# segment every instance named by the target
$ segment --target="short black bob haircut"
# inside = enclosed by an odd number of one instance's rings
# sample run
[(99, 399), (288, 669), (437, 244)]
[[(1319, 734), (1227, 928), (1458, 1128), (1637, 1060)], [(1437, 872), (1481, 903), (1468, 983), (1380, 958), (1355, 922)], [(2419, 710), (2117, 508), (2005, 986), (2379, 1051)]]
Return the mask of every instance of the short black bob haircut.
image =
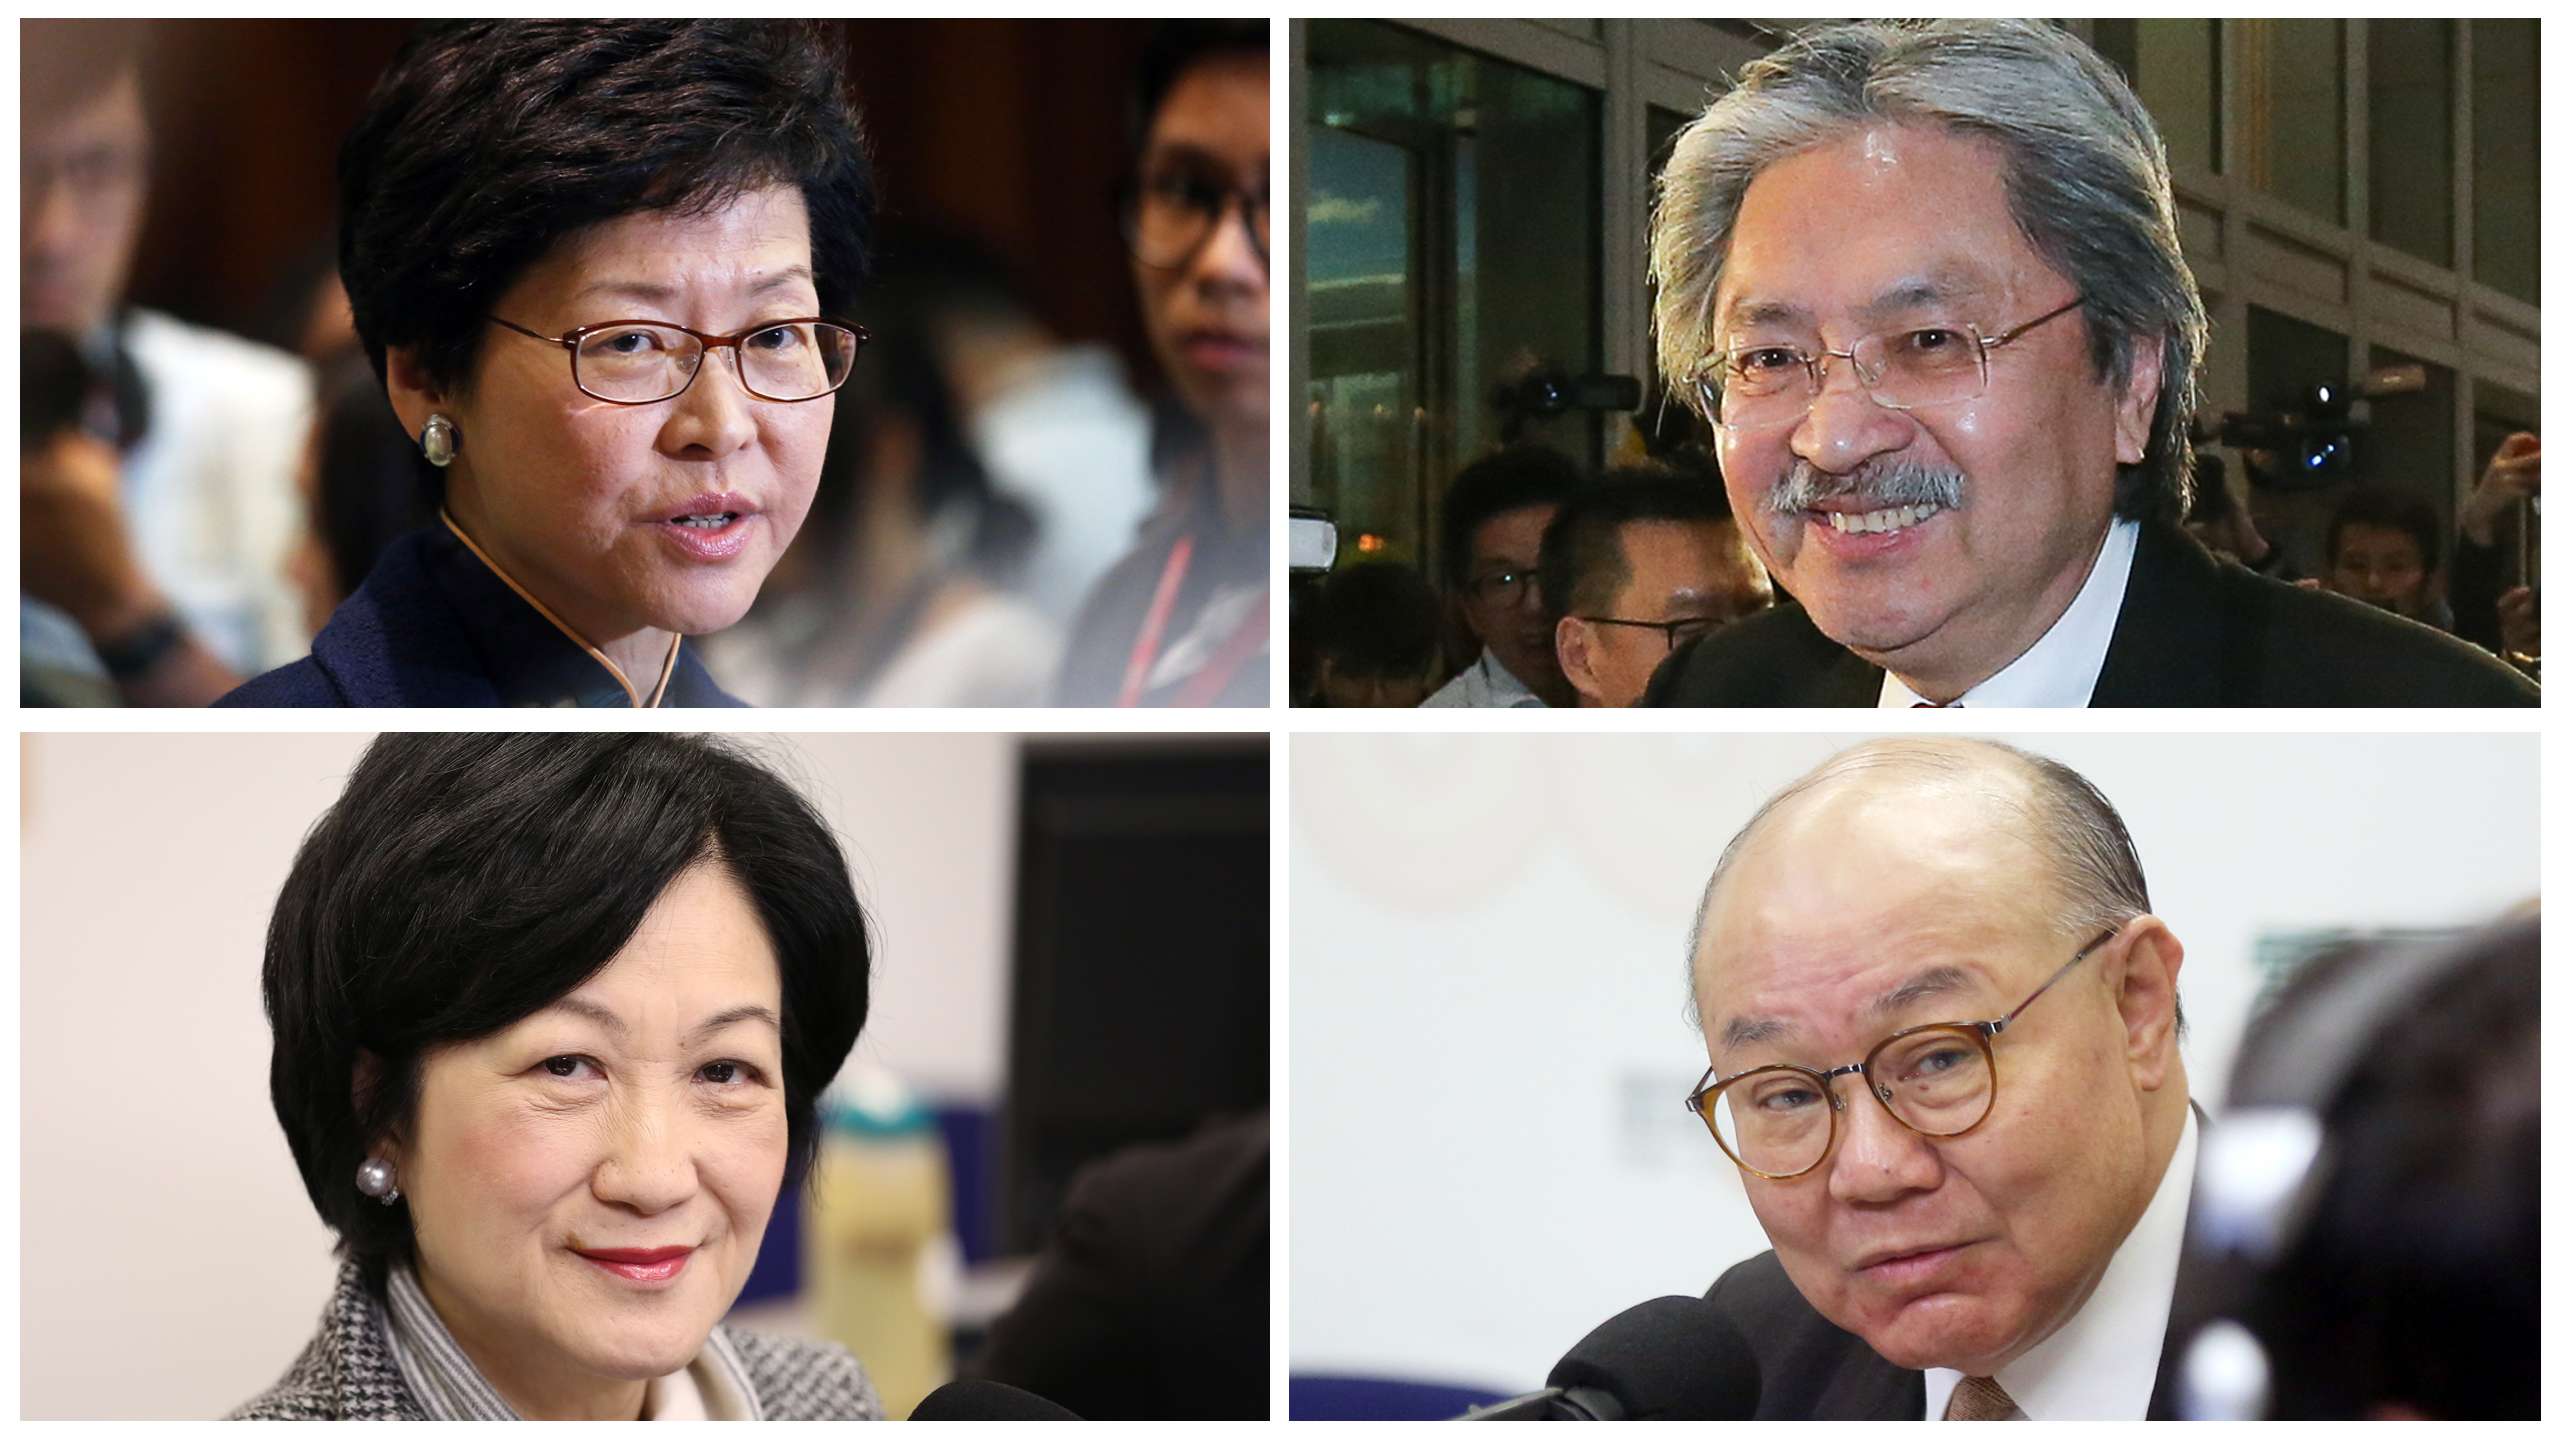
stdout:
[(830, 32), (812, 21), (652, 20), (482, 20), (426, 23), (392, 61), (339, 152), (339, 264), (356, 329), (379, 376), (389, 347), (415, 346), (427, 376), (446, 386), (467, 380), (488, 327), (484, 318), (521, 273), (571, 232), (647, 210), (707, 214), (764, 185), (796, 185), (809, 211), (814, 286), (823, 312), (843, 316), (868, 273), (875, 198), (871, 165)]
[[(849, 1054), (867, 1016), (869, 969), (868, 931), (841, 849), (822, 817), (773, 770), (724, 737), (665, 733), (401, 734), (376, 739), (349, 777), (343, 796), (308, 832), (279, 896), (268, 933), (262, 989), (276, 1043), (269, 1073), (272, 1101), (314, 1207), (340, 1237), (339, 1252), (377, 1277), (390, 1262), (414, 1260), (414, 1237), (405, 1203), (386, 1207), (356, 1190), (355, 1173), (378, 1139), (404, 1131), (414, 1117), (421, 1063), (433, 1049), (496, 1033), (569, 993), (612, 961), (668, 886), (698, 862), (723, 865), (747, 893), (776, 955), (782, 994), (782, 1078), (792, 1176), (804, 1173), (818, 1139), (816, 1099)], [(370, 1092), (357, 1095), (360, 1056), (375, 1060)]]

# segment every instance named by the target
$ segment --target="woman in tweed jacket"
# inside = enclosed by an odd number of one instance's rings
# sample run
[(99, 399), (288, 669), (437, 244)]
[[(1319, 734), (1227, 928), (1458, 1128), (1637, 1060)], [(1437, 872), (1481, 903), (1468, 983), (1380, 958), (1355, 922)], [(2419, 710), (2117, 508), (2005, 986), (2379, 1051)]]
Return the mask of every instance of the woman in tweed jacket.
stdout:
[(276, 1040), (270, 1092), (309, 1195), (340, 1238), (341, 1272), (316, 1334), (281, 1381), (234, 1413), (241, 1419), (878, 1419), (879, 1402), (856, 1360), (835, 1344), (766, 1338), (720, 1324), (746, 1280), (787, 1172), (805, 1168), (816, 1140), (815, 1100), (853, 1045), (868, 1007), (866, 926), (840, 849), (825, 824), (789, 785), (730, 742), (692, 734), (387, 735), (370, 746), (337, 805), (309, 832), (279, 897), (268, 938), (263, 989)]

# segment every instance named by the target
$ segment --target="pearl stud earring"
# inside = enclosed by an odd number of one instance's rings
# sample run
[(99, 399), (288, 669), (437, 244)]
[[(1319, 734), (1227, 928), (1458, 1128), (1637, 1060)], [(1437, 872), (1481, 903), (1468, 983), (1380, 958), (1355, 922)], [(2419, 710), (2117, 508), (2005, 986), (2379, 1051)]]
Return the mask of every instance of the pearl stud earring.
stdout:
[(360, 1164), (356, 1176), (356, 1186), (363, 1194), (377, 1199), (387, 1207), (400, 1198), (394, 1165), (388, 1160), (378, 1157), (369, 1157)]
[(429, 463), (439, 468), (449, 467), (459, 449), (458, 433), (452, 421), (440, 412), (429, 415), (419, 435), (419, 443), (422, 453)]

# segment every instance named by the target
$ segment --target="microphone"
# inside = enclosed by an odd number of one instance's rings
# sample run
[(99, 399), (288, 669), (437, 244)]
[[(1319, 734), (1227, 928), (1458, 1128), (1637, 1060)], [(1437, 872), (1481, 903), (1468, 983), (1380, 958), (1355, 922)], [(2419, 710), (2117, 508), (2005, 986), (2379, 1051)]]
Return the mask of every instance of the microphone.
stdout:
[(1078, 1420), (1078, 1415), (1031, 1392), (997, 1382), (974, 1379), (960, 1379), (949, 1382), (925, 1396), (908, 1418), (915, 1421), (954, 1420), (1030, 1421), (1039, 1420)]
[(1730, 1322), (1697, 1297), (1666, 1295), (1613, 1316), (1575, 1345), (1548, 1375), (1548, 1388), (1467, 1413), (1464, 1419), (1715, 1420), (1751, 1418), (1759, 1397), (1758, 1364), (1746, 1341)]

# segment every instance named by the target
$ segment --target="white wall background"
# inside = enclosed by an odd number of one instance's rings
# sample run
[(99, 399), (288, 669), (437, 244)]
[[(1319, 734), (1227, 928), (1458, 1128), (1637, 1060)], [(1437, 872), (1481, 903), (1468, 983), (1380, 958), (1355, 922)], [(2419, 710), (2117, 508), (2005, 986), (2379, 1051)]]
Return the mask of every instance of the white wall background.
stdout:
[[(21, 1403), (26, 1418), (217, 1416), (274, 1382), (311, 1334), (334, 1274), (329, 1234), (311, 1210), (265, 1092), (271, 1041), (258, 998), (265, 923), (301, 835), (336, 795), (369, 737), (326, 734), (29, 735), (22, 748)], [(1015, 856), (1016, 736), (953, 734), (749, 738), (815, 799), (843, 842), (875, 929), (874, 1004), (855, 1057), (885, 1064), (936, 1096), (993, 1101), (1002, 1085)]]
[[(1581, 1335), (1618, 1310), (1661, 1293), (1700, 1293), (1722, 1269), (1767, 1247), (1732, 1169), (1681, 1102), (1705, 1062), (1686, 1015), (1685, 938), (1698, 891), (1724, 843), (1770, 793), (1858, 735), (1298, 735), (1293, 738), (1290, 855), (1290, 1367), (1529, 1390)], [(2154, 906), (2184, 941), (2190, 1079), (2207, 1107), (2218, 1102), (2255, 983), (2248, 965), (2254, 938), (2267, 929), (2472, 924), (2539, 889), (2536, 737), (2463, 735), (2073, 735), (2017, 740), (2082, 770), (2120, 809), (2146, 863)]]

